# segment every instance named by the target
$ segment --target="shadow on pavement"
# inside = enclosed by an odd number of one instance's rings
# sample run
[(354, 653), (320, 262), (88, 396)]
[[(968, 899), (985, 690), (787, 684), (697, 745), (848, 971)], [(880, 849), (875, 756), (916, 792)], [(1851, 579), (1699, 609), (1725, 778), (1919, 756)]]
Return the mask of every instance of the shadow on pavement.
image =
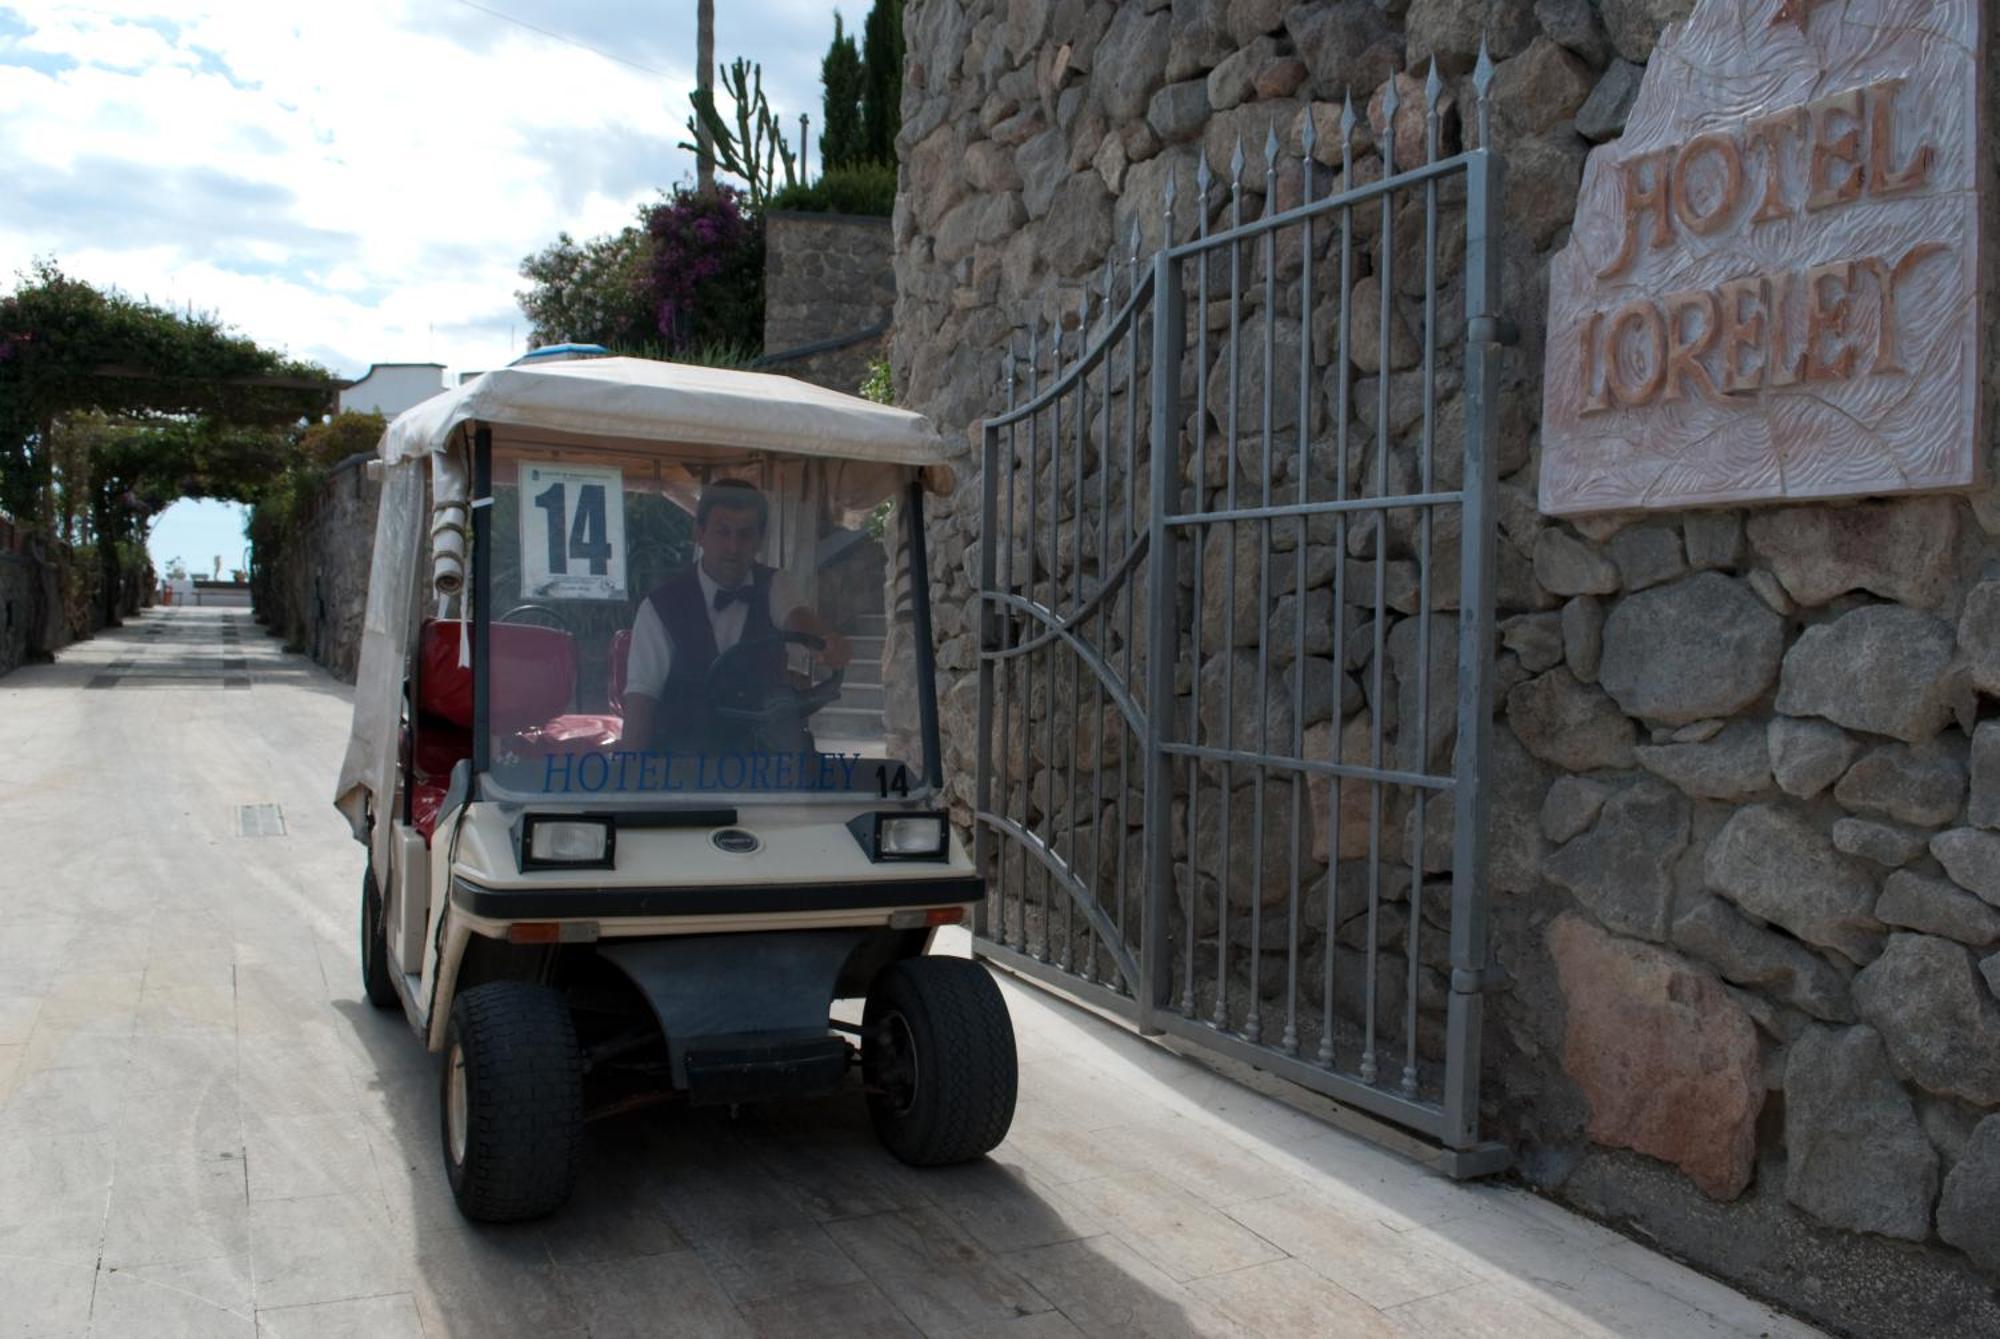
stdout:
[(1170, 1282), (1105, 1231), (1104, 1224), (1037, 1178), (1006, 1143), (989, 1158), (953, 1168), (910, 1169), (876, 1143), (859, 1087), (817, 1100), (726, 1109), (665, 1105), (589, 1123), (574, 1197), (562, 1211), (536, 1223), (497, 1228), (464, 1221), (451, 1199), (439, 1146), (436, 1061), (398, 1017), (350, 1000), (336, 1003), (376, 1070), (363, 1078), (364, 1109), (379, 1114), (377, 1163), (398, 1229), (415, 1237), (419, 1309), (431, 1334), (559, 1333), (580, 1319), (590, 1334), (944, 1335), (1041, 1318), (1027, 1334), (1247, 1334), (1245, 1327), (1187, 1313)]

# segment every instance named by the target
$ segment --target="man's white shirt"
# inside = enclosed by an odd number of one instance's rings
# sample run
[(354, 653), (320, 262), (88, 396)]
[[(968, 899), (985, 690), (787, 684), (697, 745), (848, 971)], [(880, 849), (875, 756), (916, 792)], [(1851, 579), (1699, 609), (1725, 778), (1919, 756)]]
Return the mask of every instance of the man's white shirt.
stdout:
[[(673, 657), (672, 641), (650, 598), (642, 601), (634, 620), (627, 670), (626, 690), (659, 699), (670, 671)], [(749, 610), (746, 600), (732, 600), (725, 609), (715, 609), (715, 594), (721, 587), (698, 565), (696, 574), (718, 655), (734, 646), (741, 638)], [(806, 606), (795, 587), (782, 571), (772, 571), (768, 588), (771, 622), (780, 632), (791, 615)]]

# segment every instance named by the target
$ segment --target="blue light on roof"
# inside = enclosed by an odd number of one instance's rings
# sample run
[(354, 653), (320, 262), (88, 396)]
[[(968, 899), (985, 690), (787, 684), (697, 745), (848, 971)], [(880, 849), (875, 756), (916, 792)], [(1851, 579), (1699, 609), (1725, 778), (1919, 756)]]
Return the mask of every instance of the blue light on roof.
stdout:
[(566, 343), (537, 347), (515, 359), (509, 366), (610, 356), (610, 351), (601, 345), (585, 343)]

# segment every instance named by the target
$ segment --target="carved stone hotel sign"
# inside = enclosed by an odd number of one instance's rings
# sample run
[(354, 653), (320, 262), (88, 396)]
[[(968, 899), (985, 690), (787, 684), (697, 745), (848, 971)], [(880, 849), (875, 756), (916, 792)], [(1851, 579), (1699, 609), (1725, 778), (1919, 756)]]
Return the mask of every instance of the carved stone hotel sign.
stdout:
[(1593, 152), (1585, 170), (1572, 241), (1552, 262), (1543, 416), (1542, 510), (1554, 514), (1897, 492), (1967, 486), (1980, 477), (1976, 438), (1981, 376), (1979, 257), (1979, 0), (1706, 0), (1657, 46), (1622, 139)]

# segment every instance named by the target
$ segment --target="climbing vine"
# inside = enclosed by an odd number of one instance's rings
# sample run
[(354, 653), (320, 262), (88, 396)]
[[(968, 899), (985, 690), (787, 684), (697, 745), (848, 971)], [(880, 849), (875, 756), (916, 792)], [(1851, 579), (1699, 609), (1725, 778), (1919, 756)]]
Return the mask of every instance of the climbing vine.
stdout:
[(213, 314), (175, 311), (68, 277), (54, 261), (41, 261), (21, 276), (13, 292), (0, 297), (0, 507), (26, 529), (94, 548), (106, 621), (115, 621), (125, 571), (134, 565), (150, 517), (182, 495), (249, 501), (292, 460), (299, 424), (326, 411), (339, 384), (317, 365), (287, 358), (229, 330)]

